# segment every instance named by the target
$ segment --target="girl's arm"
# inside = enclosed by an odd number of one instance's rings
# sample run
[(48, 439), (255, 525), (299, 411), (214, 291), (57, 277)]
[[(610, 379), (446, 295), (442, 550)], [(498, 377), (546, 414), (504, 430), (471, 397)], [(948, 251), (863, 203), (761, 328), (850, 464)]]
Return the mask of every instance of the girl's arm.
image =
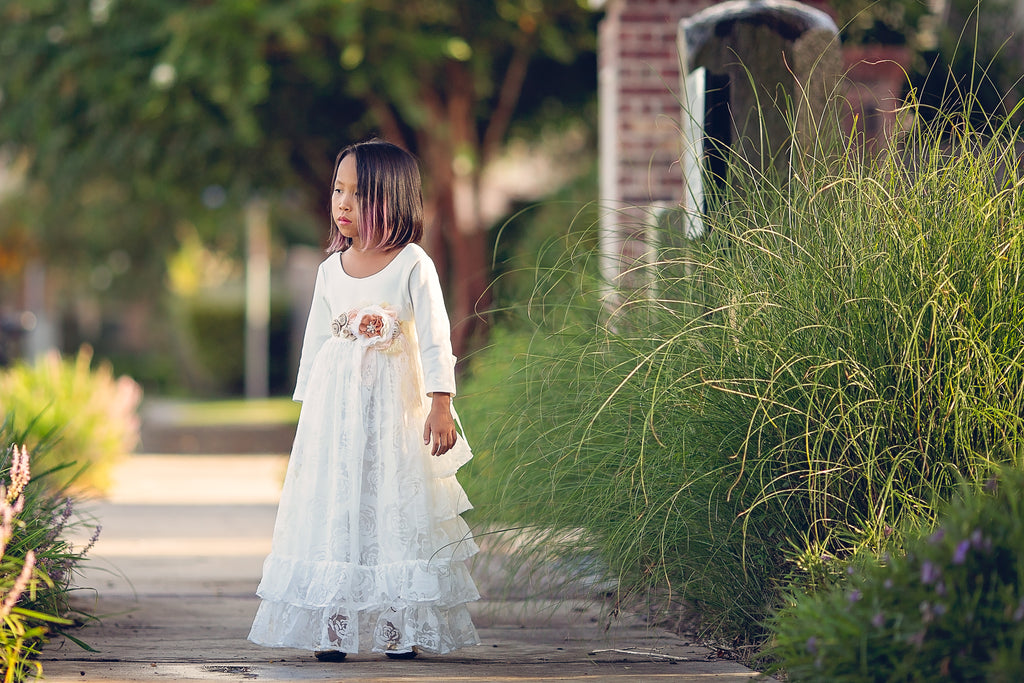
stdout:
[(424, 376), (424, 388), (433, 401), (424, 426), (424, 444), (431, 444), (432, 455), (439, 456), (449, 451), (455, 444), (458, 437), (451, 411), (451, 398), (455, 394), (454, 357), (452, 353), (450, 338), (450, 327), (436, 270), (430, 258), (424, 254), (411, 270), (409, 282), (409, 295), (412, 303), (420, 349), (420, 355)]
[(430, 444), (433, 438), (431, 449), (432, 455), (439, 456), (449, 451), (456, 443), (458, 436), (450, 408), (450, 394), (433, 391), (431, 408), (425, 423), (423, 436), (425, 445)]
[(450, 327), (439, 279), (433, 264), (424, 253), (410, 272), (408, 287), (420, 349), (420, 355), (425, 390), (428, 394), (437, 392), (455, 395), (455, 359), (451, 352)]
[(293, 394), (293, 400), (300, 402), (304, 400), (305, 392), (314, 358), (322, 345), (330, 336), (331, 314), (330, 307), (327, 301), (327, 289), (323, 264), (318, 268), (310, 310), (307, 320), (301, 352), (295, 388)]

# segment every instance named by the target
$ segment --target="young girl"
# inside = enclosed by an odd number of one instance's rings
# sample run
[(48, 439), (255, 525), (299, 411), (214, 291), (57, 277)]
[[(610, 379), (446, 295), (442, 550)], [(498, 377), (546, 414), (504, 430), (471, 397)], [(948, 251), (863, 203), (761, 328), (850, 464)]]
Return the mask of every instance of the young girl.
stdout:
[(319, 266), (303, 343), (294, 399), (303, 403), (277, 515), (272, 546), (257, 593), (262, 599), (248, 639), (261, 645), (315, 650), (318, 660), (337, 661), (362, 649), (408, 659), (420, 650), (439, 654), (479, 642), (466, 605), (480, 596), (463, 562), (479, 550), (460, 514), (471, 507), (454, 473), (472, 456), (468, 447), (457, 435), (450, 405), (455, 388), (449, 324), (434, 263), (416, 243), (422, 236), (422, 202), (417, 161), (393, 144), (375, 140), (346, 147), (337, 157), (331, 195), (332, 235), (327, 259)]

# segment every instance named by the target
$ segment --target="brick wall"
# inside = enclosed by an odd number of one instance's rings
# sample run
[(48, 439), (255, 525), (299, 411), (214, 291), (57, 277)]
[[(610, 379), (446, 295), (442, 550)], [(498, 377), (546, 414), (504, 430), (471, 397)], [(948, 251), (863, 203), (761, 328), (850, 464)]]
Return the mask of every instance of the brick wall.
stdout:
[(601, 218), (602, 270), (607, 278), (613, 279), (648, 256), (646, 229), (655, 219), (659, 207), (678, 205), (682, 195), (682, 177), (678, 162), (681, 150), (680, 121), (680, 57), (677, 45), (678, 25), (680, 20), (712, 4), (713, 0), (608, 0), (605, 17), (599, 29), (599, 64), (601, 197), (605, 210)]
[[(682, 145), (679, 123), (681, 116), (681, 58), (678, 47), (678, 27), (680, 20), (714, 4), (717, 0), (605, 0), (606, 14), (599, 31), (600, 167), (600, 195), (605, 209), (601, 220), (602, 268), (607, 278), (615, 278), (635, 264), (650, 259), (647, 235), (661, 208), (679, 206), (683, 198), (683, 180), (679, 161)], [(829, 11), (827, 2), (811, 1), (809, 5)]]
[[(606, 115), (613, 114), (614, 121), (605, 121), (603, 145), (613, 145), (616, 169), (613, 186), (606, 198), (636, 204), (678, 201), (681, 193), (681, 180), (677, 163), (680, 152), (678, 125), (680, 118), (680, 57), (677, 46), (678, 22), (713, 3), (706, 0), (613, 0), (608, 4), (600, 35), (600, 57), (602, 70), (607, 70), (602, 96), (611, 95), (615, 100), (614, 111), (602, 111)], [(665, 173), (670, 167), (675, 172)]]

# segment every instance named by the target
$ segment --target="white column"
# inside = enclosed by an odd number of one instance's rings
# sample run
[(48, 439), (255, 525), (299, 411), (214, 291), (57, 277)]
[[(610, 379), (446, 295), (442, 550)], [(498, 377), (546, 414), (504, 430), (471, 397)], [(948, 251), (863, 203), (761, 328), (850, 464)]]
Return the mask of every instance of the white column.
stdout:
[(611, 23), (609, 18), (602, 22), (600, 48), (602, 52), (598, 75), (599, 127), (599, 204), (600, 208), (599, 227), (600, 271), (606, 283), (615, 283), (622, 270), (622, 247), (623, 238), (620, 223), (621, 197), (618, 179), (620, 158), (618, 144), (619, 112), (619, 95), (618, 22)]
[(270, 287), (270, 245), (269, 208), (266, 200), (254, 199), (247, 204), (245, 212), (246, 241), (245, 328), (245, 394), (247, 398), (263, 398), (269, 394), (269, 329), (271, 292)]

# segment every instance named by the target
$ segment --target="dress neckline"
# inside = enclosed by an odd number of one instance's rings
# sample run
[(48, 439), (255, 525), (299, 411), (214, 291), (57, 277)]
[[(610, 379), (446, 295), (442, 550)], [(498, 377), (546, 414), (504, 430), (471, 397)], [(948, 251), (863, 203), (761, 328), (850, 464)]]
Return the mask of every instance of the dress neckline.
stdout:
[(342, 260), (342, 252), (337, 252), (337, 260), (340, 270), (347, 278), (355, 280), (365, 280), (379, 275), (389, 269), (393, 263), (399, 259), (402, 255), (412, 244), (406, 244), (385, 265), (375, 272), (364, 276), (353, 276), (346, 271)]

